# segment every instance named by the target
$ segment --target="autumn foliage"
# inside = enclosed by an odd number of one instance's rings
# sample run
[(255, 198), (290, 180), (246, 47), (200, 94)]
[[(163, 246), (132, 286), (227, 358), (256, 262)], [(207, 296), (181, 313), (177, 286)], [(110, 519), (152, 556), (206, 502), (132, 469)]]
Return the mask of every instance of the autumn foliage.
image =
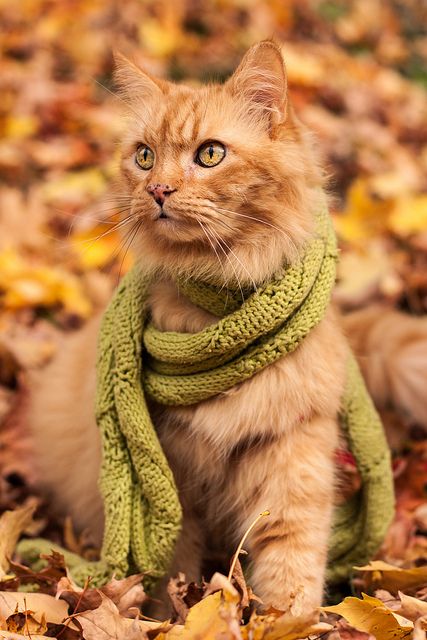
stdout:
[[(333, 216), (342, 249), (336, 298), (348, 310), (373, 302), (418, 314), (427, 313), (427, 130), (425, 5), (413, 0), (257, 0), (173, 0), (19, 0), (0, 0), (1, 41), (0, 162), (0, 471), (0, 523), (0, 637), (83, 639), (198, 638), (274, 639), (319, 638), (424, 638), (427, 627), (427, 425), (417, 425), (386, 410), (383, 417), (393, 442), (398, 514), (378, 559), (366, 567), (355, 569), (354, 581), (339, 594), (329, 594), (338, 603), (325, 608), (319, 623), (291, 622), (279, 612), (256, 613), (258, 600), (245, 583), (237, 562), (231, 580), (216, 574), (209, 583), (187, 585), (184, 575), (172, 580), (169, 590), (175, 616), (167, 624), (143, 619), (139, 609), (147, 600), (141, 575), (112, 582), (100, 591), (87, 584), (82, 590), (72, 582), (61, 555), (45, 557), (45, 568), (29, 569), (12, 560), (17, 539), (23, 534), (45, 536), (91, 558), (96, 552), (83, 536), (76, 536), (71, 522), (55, 522), (45, 503), (31, 495), (32, 466), (25, 425), (19, 421), (19, 410), (25, 401), (25, 373), (42, 366), (54, 356), (62, 333), (74, 331), (103, 306), (132, 260), (132, 236), (121, 235), (117, 224), (126, 207), (114, 201), (109, 187), (117, 174), (118, 140), (125, 126), (112, 82), (112, 48), (119, 49), (159, 76), (196, 83), (227, 77), (252, 42), (273, 36), (284, 45), (291, 99), (299, 116), (315, 132), (328, 174)], [(357, 472), (351, 459), (341, 460), (350, 486), (357, 484)]]

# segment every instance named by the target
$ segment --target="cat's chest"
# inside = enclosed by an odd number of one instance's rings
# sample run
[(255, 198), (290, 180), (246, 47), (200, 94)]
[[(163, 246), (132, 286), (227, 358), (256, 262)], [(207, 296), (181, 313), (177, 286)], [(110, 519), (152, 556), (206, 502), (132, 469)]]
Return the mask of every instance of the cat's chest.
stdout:
[[(327, 318), (316, 327), (295, 352), (279, 359), (251, 378), (227, 391), (208, 400), (188, 407), (157, 407), (155, 420), (165, 452), (198, 472), (208, 473), (210, 462), (213, 467), (229, 457), (236, 448), (250, 446), (250, 442), (271, 441), (281, 438), (288, 430), (297, 428), (319, 414), (334, 417), (338, 412), (345, 371), (346, 346), (334, 322)], [(216, 321), (215, 317), (194, 305), (179, 294), (172, 283), (160, 282), (153, 287), (149, 301), (153, 323), (161, 330), (170, 331), (196, 332)]]

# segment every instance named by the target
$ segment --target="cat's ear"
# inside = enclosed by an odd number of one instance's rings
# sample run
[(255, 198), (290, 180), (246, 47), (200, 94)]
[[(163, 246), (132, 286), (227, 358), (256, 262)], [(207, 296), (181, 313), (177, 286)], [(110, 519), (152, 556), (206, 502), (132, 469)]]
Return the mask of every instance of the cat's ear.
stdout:
[(120, 52), (114, 52), (114, 61), (115, 65), (114, 74), (114, 81), (120, 92), (127, 100), (142, 99), (146, 100), (152, 97), (160, 97), (164, 89), (162, 81), (154, 78), (128, 59)]
[(272, 41), (268, 40), (259, 43), (250, 48), (243, 58), (239, 66), (226, 84), (235, 96), (245, 100), (253, 109), (264, 115), (268, 115), (271, 125), (278, 125), (286, 120), (287, 102), (287, 79), (285, 66), (280, 47)]

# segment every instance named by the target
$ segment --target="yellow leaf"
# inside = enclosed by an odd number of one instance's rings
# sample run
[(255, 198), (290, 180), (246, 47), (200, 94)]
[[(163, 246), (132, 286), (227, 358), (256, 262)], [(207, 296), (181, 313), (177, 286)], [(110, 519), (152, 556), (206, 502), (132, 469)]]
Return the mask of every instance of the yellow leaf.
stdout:
[(49, 306), (55, 303), (55, 297), (51, 289), (47, 284), (39, 279), (36, 272), (33, 278), (24, 276), (16, 280), (4, 297), (4, 304), (6, 308), (14, 310), (26, 307), (45, 306)]
[(30, 137), (38, 130), (38, 123), (35, 117), (23, 115), (15, 115), (8, 118), (5, 123), (4, 137), (6, 138), (21, 139)]
[(201, 638), (204, 640), (216, 640), (223, 633), (226, 638), (230, 631), (229, 621), (234, 621), (235, 624), (239, 625), (236, 605), (233, 603), (226, 603), (223, 596), (222, 592), (218, 591), (202, 600), (191, 608), (187, 617), (183, 631), (180, 637), (184, 640), (195, 640)]
[(79, 260), (79, 264), (85, 269), (91, 269), (103, 267), (117, 254), (117, 250), (120, 245), (121, 240), (118, 232), (109, 232), (110, 228), (106, 225), (102, 226), (100, 225), (89, 231), (80, 232), (73, 235), (71, 239), (71, 245)]
[(387, 226), (389, 215), (392, 209), (393, 203), (392, 199), (379, 197), (375, 191), (370, 181), (366, 179), (358, 178), (351, 186), (347, 195), (347, 203), (345, 208), (341, 215), (335, 215), (334, 220), (337, 231), (341, 238), (349, 242), (360, 243), (368, 238), (377, 235), (381, 235)]
[(243, 640), (297, 640), (311, 636), (320, 636), (332, 630), (333, 626), (327, 623), (313, 623), (305, 622), (300, 619), (293, 619), (288, 615), (279, 617), (270, 615), (266, 616), (261, 616), (253, 615), (249, 623), (244, 627), (241, 630)]
[(179, 30), (172, 25), (168, 27), (153, 19), (145, 19), (141, 24), (139, 28), (139, 39), (148, 53), (155, 57), (166, 57), (173, 53), (179, 46), (181, 39), (181, 34)]
[(20, 256), (15, 252), (11, 250), (6, 250), (0, 253), (0, 287), (6, 288), (12, 279), (20, 275), (25, 267), (25, 264), (21, 256)]
[(392, 231), (397, 234), (404, 237), (411, 235), (427, 231), (427, 196), (424, 195), (397, 201), (390, 216), (389, 226)]
[(400, 639), (407, 638), (413, 629), (413, 623), (397, 614), (393, 611), (387, 608), (383, 602), (376, 598), (367, 595), (363, 593), (361, 599), (354, 597), (347, 597), (338, 605), (327, 607), (322, 607), (323, 611), (337, 614), (345, 618), (350, 625), (363, 632), (372, 634), (378, 640), (390, 640), (391, 637), (396, 640)]
[(6, 251), (0, 254), (0, 288), (3, 292), (3, 305), (10, 310), (17, 310), (22, 308), (40, 306), (49, 307), (60, 304), (64, 307), (67, 312), (86, 318), (91, 314), (92, 305), (84, 293), (81, 283), (77, 277), (60, 268), (41, 266), (36, 266), (30, 261), (25, 260), (12, 251)]
[(58, 282), (57, 295), (58, 302), (62, 303), (65, 309), (68, 313), (77, 315), (82, 318), (88, 318), (90, 315), (92, 310), (92, 306), (90, 302), (84, 294), (82, 288), (78, 279), (70, 275)]
[(372, 574), (369, 584), (373, 584), (377, 587), (381, 587), (392, 592), (399, 590), (404, 590), (421, 586), (427, 584), (427, 566), (416, 567), (409, 569), (404, 569), (394, 566), (382, 561), (378, 560), (372, 562), (365, 566), (359, 567), (354, 567), (359, 571), (364, 571)]

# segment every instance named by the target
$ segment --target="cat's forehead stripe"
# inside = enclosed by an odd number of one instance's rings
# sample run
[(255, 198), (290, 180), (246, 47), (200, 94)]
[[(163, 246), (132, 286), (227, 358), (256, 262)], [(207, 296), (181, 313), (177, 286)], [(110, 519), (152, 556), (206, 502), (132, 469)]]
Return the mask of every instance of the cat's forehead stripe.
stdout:
[(182, 146), (182, 145), (191, 144), (198, 135), (201, 121), (198, 102), (194, 96), (189, 96), (183, 99), (181, 95), (179, 99), (168, 104), (163, 116), (161, 124), (159, 128), (158, 135), (161, 143), (165, 143)]

